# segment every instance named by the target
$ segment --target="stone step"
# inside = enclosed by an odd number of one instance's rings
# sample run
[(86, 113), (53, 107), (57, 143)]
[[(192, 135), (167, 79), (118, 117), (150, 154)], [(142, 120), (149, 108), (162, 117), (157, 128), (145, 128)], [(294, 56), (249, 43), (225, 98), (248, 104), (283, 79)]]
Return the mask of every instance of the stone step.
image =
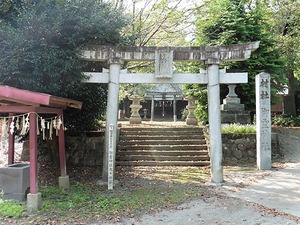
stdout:
[(118, 154), (119, 156), (134, 155), (145, 155), (164, 156), (182, 156), (182, 155), (186, 156), (191, 155), (189, 156), (203, 155), (207, 156), (208, 155), (208, 151), (207, 150), (197, 151), (188, 150), (174, 151), (166, 151), (160, 150), (162, 151), (152, 150), (128, 150), (124, 151), (119, 151)]
[(202, 135), (204, 131), (200, 130), (164, 130), (141, 130), (137, 131), (133, 130), (125, 130), (121, 129), (120, 132), (121, 136), (122, 134), (131, 135), (167, 135), (165, 134), (172, 135)]
[(121, 127), (120, 131), (121, 130), (123, 132), (131, 132), (129, 131), (138, 132), (145, 132), (149, 131), (154, 132), (152, 131), (161, 132), (170, 132), (175, 131), (173, 132), (179, 131), (183, 131), (198, 132), (202, 132), (203, 130), (203, 128), (201, 127), (189, 127), (183, 126), (185, 127)]
[(208, 166), (210, 165), (210, 161), (117, 161), (116, 164), (120, 166)]
[(205, 145), (206, 143), (206, 141), (202, 139), (196, 140), (192, 140), (193, 139), (189, 140), (127, 140), (119, 141), (119, 145)]
[(157, 135), (151, 134), (153, 135), (121, 135), (119, 139), (120, 141), (131, 140), (129, 141), (138, 140), (182, 140), (199, 139), (203, 139), (204, 137), (204, 136), (200, 134), (194, 135), (171, 135), (165, 134)]
[(186, 145), (118, 145), (118, 149), (119, 151), (126, 150), (142, 150), (161, 151), (181, 151), (198, 150), (196, 151), (203, 150), (207, 150), (207, 146), (205, 145), (190, 145), (189, 144), (188, 149)]
[(208, 161), (209, 159), (209, 157), (204, 155), (196, 156), (174, 156), (156, 155), (128, 155), (124, 156), (119, 156), (118, 155), (117, 160), (122, 161)]
[(117, 160), (117, 165), (138, 166), (206, 166), (210, 165), (210, 158), (209, 156), (205, 138), (203, 134), (203, 129), (198, 127), (188, 127), (163, 127), (159, 128), (149, 127), (145, 127), (141, 128), (139, 127), (121, 128), (118, 145)]

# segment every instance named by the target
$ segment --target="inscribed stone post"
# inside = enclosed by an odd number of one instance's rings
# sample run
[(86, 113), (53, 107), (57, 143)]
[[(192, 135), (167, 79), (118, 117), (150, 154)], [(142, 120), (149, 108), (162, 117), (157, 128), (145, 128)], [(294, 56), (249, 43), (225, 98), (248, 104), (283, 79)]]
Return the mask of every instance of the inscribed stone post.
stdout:
[(110, 124), (109, 127), (108, 150), (108, 190), (113, 190), (114, 174), (114, 162), (115, 158), (114, 153), (114, 134), (113, 136), (114, 129), (114, 125), (112, 124)]
[[(115, 128), (117, 127), (118, 115), (118, 109), (119, 87), (119, 79), (121, 67), (122, 63), (123, 65), (123, 60), (116, 58), (112, 58), (108, 60), (108, 62), (110, 66), (109, 73), (108, 92), (107, 101), (106, 124), (105, 136), (107, 137), (105, 142), (107, 143), (105, 145), (106, 147), (104, 152), (103, 161), (102, 182), (108, 182), (108, 166), (109, 160), (108, 155), (110, 147), (109, 146), (109, 136), (111, 132), (112, 134), (112, 138), (113, 140), (117, 140), (117, 131)], [(112, 142), (113, 146), (112, 146), (114, 158), (115, 158), (116, 150), (116, 142)], [(114, 128), (113, 130), (109, 130), (112, 125)], [(115, 162), (112, 163), (115, 165)]]
[(261, 73), (256, 76), (256, 126), (257, 148), (257, 166), (259, 170), (266, 170), (271, 169), (271, 124), (270, 103), (270, 99), (271, 95), (270, 90), (270, 75), (266, 73)]

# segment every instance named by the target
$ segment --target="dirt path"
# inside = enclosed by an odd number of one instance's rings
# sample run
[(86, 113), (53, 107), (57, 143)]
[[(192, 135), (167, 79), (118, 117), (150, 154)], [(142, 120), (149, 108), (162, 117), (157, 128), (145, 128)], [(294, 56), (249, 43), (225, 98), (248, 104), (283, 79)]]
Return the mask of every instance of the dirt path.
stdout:
[(181, 205), (176, 208), (165, 210), (159, 213), (147, 215), (143, 215), (139, 217), (124, 219), (117, 223), (101, 223), (104, 225), (179, 225), (185, 224), (192, 225), (206, 224), (213, 225), (231, 225), (235, 224), (240, 225), (240, 224), (247, 225), (280, 225), (287, 224), (292, 225), (300, 223), (299, 219), (286, 214), (282, 214), (264, 207), (260, 205), (249, 202), (243, 200), (222, 195), (217, 195), (206, 199), (194, 200)]

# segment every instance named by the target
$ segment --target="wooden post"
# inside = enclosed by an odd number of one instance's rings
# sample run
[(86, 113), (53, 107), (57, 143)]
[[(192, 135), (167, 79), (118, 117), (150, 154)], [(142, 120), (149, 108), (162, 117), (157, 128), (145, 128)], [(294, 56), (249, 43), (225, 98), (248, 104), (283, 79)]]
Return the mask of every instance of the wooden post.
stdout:
[(173, 121), (176, 122), (177, 120), (177, 118), (176, 109), (177, 111), (176, 106), (176, 95), (174, 95), (173, 98)]
[(62, 188), (69, 188), (70, 184), (69, 183), (69, 177), (67, 174), (66, 166), (65, 147), (64, 129), (63, 120), (63, 110), (60, 110), (62, 111), (57, 114), (61, 121), (61, 124), (59, 124), (58, 131), (59, 150), (60, 169), (61, 175), (59, 178), (59, 187)]
[[(9, 134), (8, 143), (8, 165), (13, 164), (14, 164), (14, 155), (15, 151), (14, 147), (15, 139), (15, 134), (10, 132), (10, 129), (8, 129)], [(11, 123), (13, 120), (13, 118), (12, 118), (14, 114), (10, 113), (9, 115), (8, 126), (10, 128)]]
[[(65, 176), (67, 175), (66, 168), (65, 148), (64, 128), (63, 123), (58, 130), (59, 151), (60, 166), (61, 176)], [(58, 114), (58, 118), (59, 116), (63, 122), (63, 112), (62, 112)]]
[(154, 119), (154, 111), (155, 107), (154, 103), (155, 105), (154, 94), (151, 99), (151, 119), (149, 120), (153, 121)]
[(29, 134), (30, 154), (30, 193), (33, 194), (37, 194), (38, 190), (38, 184), (37, 161), (37, 135), (36, 114), (35, 112), (31, 112), (29, 116), (30, 125)]

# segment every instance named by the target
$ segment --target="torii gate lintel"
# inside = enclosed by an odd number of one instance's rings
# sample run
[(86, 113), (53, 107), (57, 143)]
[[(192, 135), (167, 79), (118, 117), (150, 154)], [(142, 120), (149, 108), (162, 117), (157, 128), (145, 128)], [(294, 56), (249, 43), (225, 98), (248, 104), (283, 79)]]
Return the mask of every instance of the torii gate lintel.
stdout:
[(224, 46), (205, 46), (197, 47), (193, 46), (187, 47), (169, 47), (145, 46), (141, 47), (127, 46), (91, 46), (86, 48), (82, 53), (82, 59), (90, 61), (100, 61), (104, 62), (111, 58), (118, 58), (122, 59), (126, 62), (133, 61), (155, 61), (157, 51), (158, 52), (173, 52), (173, 61), (202, 61), (204, 62), (208, 60), (217, 59), (223, 62), (230, 61), (242, 61), (247, 59), (251, 57), (251, 52), (255, 50), (259, 47), (259, 41), (243, 44), (239, 44)]

